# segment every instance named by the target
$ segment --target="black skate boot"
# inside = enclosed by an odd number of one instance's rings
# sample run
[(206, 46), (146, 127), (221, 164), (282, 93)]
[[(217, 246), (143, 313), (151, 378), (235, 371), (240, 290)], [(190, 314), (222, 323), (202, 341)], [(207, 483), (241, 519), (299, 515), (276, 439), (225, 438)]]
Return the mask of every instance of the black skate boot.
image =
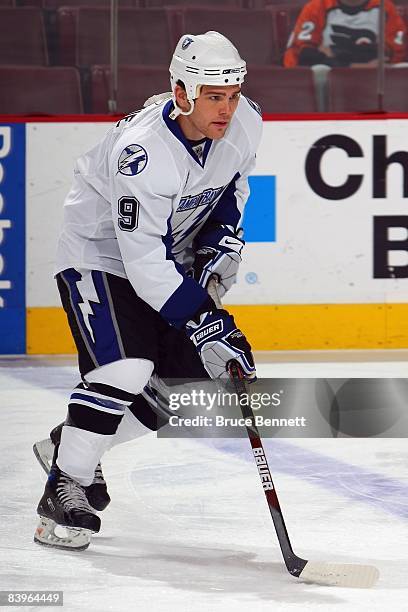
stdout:
[[(37, 507), (37, 512), (41, 519), (34, 536), (34, 542), (55, 547), (82, 550), (88, 547), (91, 534), (99, 532), (100, 528), (100, 518), (96, 515), (87, 498), (85, 488), (59, 469), (55, 462), (51, 468), (44, 493)], [(61, 537), (54, 532), (57, 526), (67, 527), (67, 537)]]
[(106, 481), (104, 479), (102, 469), (99, 462), (95, 469), (93, 482), (89, 486), (85, 487), (85, 492), (88, 500), (90, 504), (95, 510), (99, 511), (103, 511), (111, 501), (109, 494), (108, 494)]
[[(104, 479), (101, 465), (99, 462), (95, 469), (94, 479), (90, 486), (84, 488), (88, 501), (93, 508), (98, 511), (102, 511), (107, 507), (111, 500), (107, 490), (107, 485)], [(36, 455), (37, 459), (48, 475), (51, 465), (53, 461), (54, 453), (60, 442), (62, 430), (64, 423), (61, 423), (50, 432), (50, 438), (35, 443), (33, 447), (34, 454)]]

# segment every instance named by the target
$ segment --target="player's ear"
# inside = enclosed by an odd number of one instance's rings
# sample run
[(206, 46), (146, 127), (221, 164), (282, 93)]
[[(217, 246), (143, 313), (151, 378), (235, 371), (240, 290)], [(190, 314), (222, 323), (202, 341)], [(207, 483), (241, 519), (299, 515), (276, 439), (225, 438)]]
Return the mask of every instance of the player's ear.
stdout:
[(183, 110), (185, 111), (189, 110), (190, 106), (190, 102), (188, 101), (187, 94), (184, 87), (181, 86), (177, 84), (175, 87), (174, 93), (176, 100), (177, 105)]

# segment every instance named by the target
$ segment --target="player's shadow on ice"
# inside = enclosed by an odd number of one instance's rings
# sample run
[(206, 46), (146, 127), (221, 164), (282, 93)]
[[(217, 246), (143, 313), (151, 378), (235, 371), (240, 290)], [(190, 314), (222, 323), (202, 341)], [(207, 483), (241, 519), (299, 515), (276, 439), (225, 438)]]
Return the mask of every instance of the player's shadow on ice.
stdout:
[[(304, 603), (306, 593), (308, 604), (325, 604), (344, 603), (343, 599), (336, 594), (320, 591), (321, 587), (300, 582), (287, 573), (283, 563), (257, 561), (255, 553), (218, 548), (190, 547), (171, 542), (166, 544), (119, 537), (113, 539), (98, 537), (92, 541), (92, 549), (86, 552), (87, 557), (96, 568), (120, 576), (127, 576), (137, 579), (155, 581), (167, 585), (171, 588), (217, 595), (219, 599), (224, 595), (255, 595), (261, 600), (292, 603)], [(125, 549), (129, 554), (122, 554)]]

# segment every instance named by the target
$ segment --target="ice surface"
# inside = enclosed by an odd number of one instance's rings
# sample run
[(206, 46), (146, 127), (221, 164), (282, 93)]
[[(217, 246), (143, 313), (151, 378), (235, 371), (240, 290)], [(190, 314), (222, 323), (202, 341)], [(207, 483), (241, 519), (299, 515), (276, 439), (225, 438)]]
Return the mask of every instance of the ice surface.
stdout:
[[(85, 552), (77, 553), (45, 549), (31, 542), (36, 524), (36, 505), (42, 492), (45, 476), (30, 450), (34, 441), (46, 437), (50, 428), (65, 418), (67, 397), (77, 381), (76, 368), (56, 360), (55, 364), (21, 359), (0, 361), (0, 475), (1, 479), (0, 524), (0, 589), (40, 589), (64, 591), (64, 609), (68, 612), (86, 611), (217, 612), (314, 610), (369, 611), (407, 611), (408, 537), (408, 447), (406, 439), (313, 439), (267, 440), (265, 444), (295, 553), (308, 559), (348, 563), (373, 563), (381, 570), (379, 585), (368, 591), (317, 586), (298, 582), (286, 573), (247, 440), (156, 439), (153, 434), (113, 449), (104, 457), (103, 465), (113, 503), (102, 515), (102, 529)], [(346, 363), (314, 363), (260, 364), (262, 376), (355, 376), (406, 376), (406, 362)]]

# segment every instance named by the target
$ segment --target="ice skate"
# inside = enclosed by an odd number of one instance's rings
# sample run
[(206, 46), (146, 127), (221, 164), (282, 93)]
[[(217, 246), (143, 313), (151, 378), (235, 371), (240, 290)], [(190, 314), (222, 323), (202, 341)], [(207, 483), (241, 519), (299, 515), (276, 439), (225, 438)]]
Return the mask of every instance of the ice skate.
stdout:
[[(107, 490), (107, 485), (103, 475), (101, 464), (99, 462), (95, 469), (94, 480), (88, 487), (84, 487), (89, 504), (97, 511), (102, 511), (107, 507), (111, 500)], [(44, 471), (49, 474), (53, 460), (55, 447), (59, 444), (61, 436), (62, 428), (64, 424), (62, 423), (49, 432), (51, 437), (37, 442), (33, 445), (33, 450), (36, 457)]]
[[(46, 484), (44, 493), (38, 505), (37, 509), (40, 519), (34, 537), (35, 542), (57, 548), (77, 550), (84, 550), (89, 546), (91, 534), (100, 531), (100, 520), (89, 503), (86, 494), (85, 488), (59, 469), (57, 465), (53, 464)], [(65, 527), (67, 532), (66, 536), (60, 536), (55, 531), (57, 526)]]

